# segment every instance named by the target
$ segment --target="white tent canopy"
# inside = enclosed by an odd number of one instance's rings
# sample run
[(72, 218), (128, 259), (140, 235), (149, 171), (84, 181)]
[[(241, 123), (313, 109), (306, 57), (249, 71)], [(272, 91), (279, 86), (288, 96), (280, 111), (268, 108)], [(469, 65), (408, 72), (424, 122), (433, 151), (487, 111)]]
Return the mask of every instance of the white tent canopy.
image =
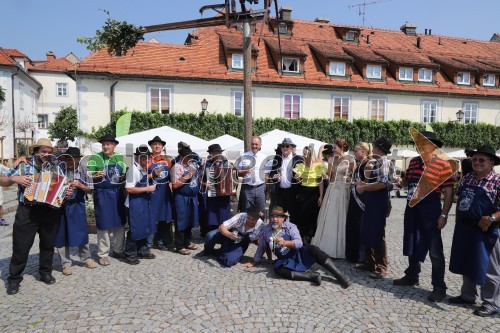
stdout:
[(398, 150), (397, 155), (397, 156), (401, 156), (403, 158), (411, 158), (415, 157), (419, 155), (417, 151), (410, 150), (406, 149), (402, 150)]
[(460, 159), (462, 158), (466, 158), (466, 157), (465, 153), (463, 149), (459, 150), (446, 153), (448, 157), (452, 158), (456, 158)]
[[(203, 157), (207, 155), (207, 149), (209, 144), (207, 141), (168, 126), (160, 127), (115, 138), (119, 141), (115, 151), (125, 155), (130, 155), (134, 152), (136, 148), (142, 144), (145, 144), (156, 136), (159, 136), (162, 140), (166, 142), (165, 150), (168, 155), (176, 156), (178, 149), (177, 144), (181, 141), (189, 144), (191, 149)], [(92, 152), (101, 152), (101, 144), (98, 142), (92, 144)], [(128, 152), (126, 148), (129, 143), (131, 145)]]
[[(293, 143), (297, 145), (297, 154), (302, 154), (302, 149), (310, 144), (314, 144), (316, 153), (322, 145), (326, 143), (317, 140), (294, 134), (280, 130), (276, 129), (269, 132), (265, 133), (260, 136), (262, 140), (262, 147), (261, 151), (268, 156), (275, 154), (275, 150), (278, 144), (282, 142), (284, 138), (290, 138)], [(230, 159), (235, 159), (244, 153), (244, 143), (242, 142), (226, 149), (226, 156)]]
[(243, 143), (243, 140), (239, 139), (228, 134), (224, 134), (224, 135), (218, 137), (212, 140), (208, 141), (208, 145), (215, 144), (219, 144), (223, 150), (238, 144)]

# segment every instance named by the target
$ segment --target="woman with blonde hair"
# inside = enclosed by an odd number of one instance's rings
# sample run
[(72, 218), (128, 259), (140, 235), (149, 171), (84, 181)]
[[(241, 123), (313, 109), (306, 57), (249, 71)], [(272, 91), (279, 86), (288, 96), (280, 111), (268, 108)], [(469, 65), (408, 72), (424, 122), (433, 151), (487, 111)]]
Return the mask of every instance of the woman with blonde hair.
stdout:
[(324, 201), (319, 213), (317, 224), (317, 230), (313, 239), (312, 244), (321, 248), (331, 257), (336, 258), (345, 258), (345, 232), (347, 209), (349, 201), (349, 192), (350, 176), (354, 167), (354, 160), (346, 154), (350, 145), (344, 140), (338, 138), (333, 145), (333, 157), (329, 158), (327, 176), (329, 180), (329, 184), (324, 197)]
[(297, 218), (294, 222), (297, 226), (306, 243), (309, 244), (311, 237), (316, 233), (317, 219), (323, 196), (323, 186), (322, 175), (325, 170), (324, 164), (321, 159), (314, 152), (314, 144), (311, 144), (303, 149), (305, 161), (297, 165), (293, 170), (300, 181), (298, 192), (298, 207)]
[(364, 182), (366, 178), (365, 168), (370, 158), (372, 148), (370, 144), (365, 142), (358, 142), (354, 148), (354, 155), (356, 162), (356, 167), (354, 171), (351, 184), (351, 193), (347, 212), (345, 236), (346, 242), (346, 259), (351, 262), (358, 263), (363, 262), (364, 256), (360, 243), (361, 231), (361, 225), (362, 215), (364, 211), (363, 195), (358, 193), (354, 185), (359, 182)]

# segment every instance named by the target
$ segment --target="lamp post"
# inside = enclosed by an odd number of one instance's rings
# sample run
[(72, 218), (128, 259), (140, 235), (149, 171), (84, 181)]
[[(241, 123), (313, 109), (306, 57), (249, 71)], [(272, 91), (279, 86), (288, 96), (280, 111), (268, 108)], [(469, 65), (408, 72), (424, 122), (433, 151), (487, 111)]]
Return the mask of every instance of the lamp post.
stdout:
[(201, 102), (201, 114), (204, 115), (206, 113), (208, 105), (208, 101), (204, 98)]
[(461, 109), (457, 112), (456, 113), (456, 118), (457, 118), (456, 122), (462, 123), (462, 121), (464, 117), (464, 113)]

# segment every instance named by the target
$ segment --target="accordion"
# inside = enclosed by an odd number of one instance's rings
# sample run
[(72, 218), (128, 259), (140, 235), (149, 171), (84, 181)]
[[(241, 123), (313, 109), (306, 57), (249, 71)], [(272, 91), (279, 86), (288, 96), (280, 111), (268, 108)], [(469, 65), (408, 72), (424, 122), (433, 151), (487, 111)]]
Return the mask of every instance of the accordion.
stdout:
[(236, 169), (233, 167), (213, 166), (207, 169), (207, 181), (211, 184), (210, 189), (207, 190), (207, 197), (235, 196), (237, 191), (237, 179)]
[(36, 204), (45, 204), (55, 208), (61, 207), (66, 197), (66, 191), (70, 184), (68, 179), (63, 173), (62, 175), (57, 172), (49, 171), (44, 171), (31, 175), (32, 179), (30, 186), (26, 187), (24, 193), (24, 197), (29, 203)]

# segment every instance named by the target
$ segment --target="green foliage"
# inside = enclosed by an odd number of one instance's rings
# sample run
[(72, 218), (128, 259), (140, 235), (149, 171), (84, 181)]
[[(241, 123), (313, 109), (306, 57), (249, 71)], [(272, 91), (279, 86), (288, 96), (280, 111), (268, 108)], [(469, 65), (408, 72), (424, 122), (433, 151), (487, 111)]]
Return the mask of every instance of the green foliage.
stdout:
[(4, 89), (0, 86), (0, 102), (4, 102), (5, 100), (5, 93)]
[(109, 55), (121, 56), (126, 54), (129, 49), (134, 47), (139, 41), (144, 40), (144, 32), (141, 26), (137, 27), (133, 24), (129, 24), (125, 21), (114, 20), (108, 17), (102, 30), (96, 30), (96, 36), (90, 38), (86, 37), (77, 38), (77, 42), (87, 45), (87, 50), (94, 51), (100, 50), (107, 46)]
[(70, 140), (72, 141), (78, 136), (82, 134), (78, 129), (78, 117), (76, 109), (72, 107), (61, 107), (61, 110), (57, 114), (54, 122), (48, 125), (48, 133), (51, 140), (57, 139), (62, 142)]
[[(384, 122), (364, 119), (356, 119), (352, 122), (342, 120), (320, 119), (307, 119), (259, 118), (253, 120), (253, 134), (259, 135), (272, 130), (278, 129), (305, 136), (325, 142), (333, 142), (339, 138), (346, 140), (351, 147), (359, 141), (372, 142), (383, 135), (392, 141), (394, 145), (412, 145), (413, 141), (409, 131), (410, 126), (420, 131), (425, 131), (425, 125), (419, 123), (406, 120)], [(211, 140), (224, 134), (228, 134), (243, 140), (244, 132), (244, 125), (242, 117), (229, 114), (210, 114), (206, 115), (188, 114), (174, 114), (164, 115), (133, 111), (130, 129), (130, 133), (134, 133), (163, 126), (169, 126), (207, 140)], [(475, 148), (483, 144), (488, 144), (496, 149), (500, 140), (500, 127), (486, 124), (459, 124), (454, 122), (446, 123), (433, 123), (432, 126), (437, 136), (444, 142), (446, 147), (471, 147)], [(97, 139), (106, 133), (115, 134), (116, 122), (120, 116), (129, 111), (121, 110), (112, 114), (111, 122), (107, 125), (85, 135), (90, 138)]]

